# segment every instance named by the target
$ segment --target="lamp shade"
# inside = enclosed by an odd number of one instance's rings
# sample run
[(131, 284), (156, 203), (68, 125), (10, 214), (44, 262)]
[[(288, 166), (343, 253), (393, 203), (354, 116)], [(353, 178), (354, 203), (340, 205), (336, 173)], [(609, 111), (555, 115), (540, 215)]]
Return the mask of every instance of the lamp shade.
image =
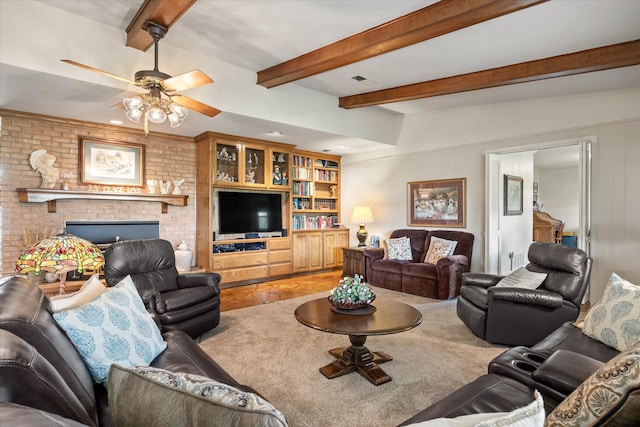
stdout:
[(372, 212), (370, 206), (355, 206), (352, 215), (351, 219), (351, 223), (358, 224), (369, 224), (374, 222)]
[(30, 246), (23, 251), (16, 262), (16, 272), (23, 274), (32, 272), (37, 275), (42, 270), (60, 274), (75, 270), (81, 273), (84, 269), (95, 270), (104, 265), (104, 258), (100, 249), (91, 242), (68, 233), (61, 233), (40, 241)]

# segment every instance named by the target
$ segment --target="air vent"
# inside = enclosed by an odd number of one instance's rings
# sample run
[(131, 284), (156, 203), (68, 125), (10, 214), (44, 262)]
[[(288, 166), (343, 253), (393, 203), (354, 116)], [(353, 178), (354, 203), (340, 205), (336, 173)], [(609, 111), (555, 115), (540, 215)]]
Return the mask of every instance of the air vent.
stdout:
[(367, 78), (359, 75), (358, 75), (351, 77), (352, 79), (357, 81), (360, 82), (367, 80)]

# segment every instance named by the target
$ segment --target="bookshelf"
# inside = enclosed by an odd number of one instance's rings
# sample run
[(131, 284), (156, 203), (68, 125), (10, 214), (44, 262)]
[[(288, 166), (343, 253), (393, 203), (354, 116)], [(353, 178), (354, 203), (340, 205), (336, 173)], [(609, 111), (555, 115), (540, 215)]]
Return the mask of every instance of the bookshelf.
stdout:
[(318, 153), (298, 151), (294, 151), (292, 158), (292, 231), (307, 230), (321, 230), (333, 228), (335, 224), (339, 222), (339, 211), (340, 161), (338, 156), (322, 155)]

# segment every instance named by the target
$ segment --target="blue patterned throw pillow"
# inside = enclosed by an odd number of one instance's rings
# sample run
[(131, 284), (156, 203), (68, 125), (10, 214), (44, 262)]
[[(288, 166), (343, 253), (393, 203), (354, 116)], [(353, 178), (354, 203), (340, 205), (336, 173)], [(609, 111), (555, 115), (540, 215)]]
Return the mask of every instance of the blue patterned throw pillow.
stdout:
[(620, 351), (625, 351), (640, 341), (640, 287), (633, 284), (613, 273), (610, 277), (603, 296), (589, 311), (585, 317), (583, 329), (583, 333), (603, 343)]
[(128, 367), (144, 365), (148, 366), (167, 346), (156, 324), (146, 310), (131, 278), (128, 276), (118, 284), (90, 302), (75, 308), (54, 313), (53, 316), (74, 344), (88, 368), (95, 382), (102, 383), (106, 381), (111, 364), (115, 363)]

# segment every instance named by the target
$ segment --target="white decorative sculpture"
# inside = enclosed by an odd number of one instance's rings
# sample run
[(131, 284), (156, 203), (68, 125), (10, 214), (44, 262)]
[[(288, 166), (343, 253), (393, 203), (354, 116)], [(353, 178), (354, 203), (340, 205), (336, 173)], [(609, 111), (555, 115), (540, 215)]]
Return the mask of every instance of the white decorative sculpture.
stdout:
[(160, 182), (159, 180), (160, 190), (161, 194), (169, 194), (170, 192), (171, 183), (172, 182), (168, 181), (161, 180)]
[(177, 195), (181, 194), (181, 188), (184, 183), (185, 180), (184, 179), (180, 179), (178, 180), (173, 180), (174, 190), (173, 188), (172, 194)]
[(48, 154), (46, 150), (37, 150), (32, 152), (30, 158), (30, 163), (33, 169), (40, 173), (42, 178), (41, 188), (53, 188), (55, 185), (59, 177), (59, 170), (52, 165), (56, 160), (55, 156)]
[(157, 193), (159, 188), (159, 184), (157, 180), (153, 179), (147, 179), (148, 192), (151, 193)]

